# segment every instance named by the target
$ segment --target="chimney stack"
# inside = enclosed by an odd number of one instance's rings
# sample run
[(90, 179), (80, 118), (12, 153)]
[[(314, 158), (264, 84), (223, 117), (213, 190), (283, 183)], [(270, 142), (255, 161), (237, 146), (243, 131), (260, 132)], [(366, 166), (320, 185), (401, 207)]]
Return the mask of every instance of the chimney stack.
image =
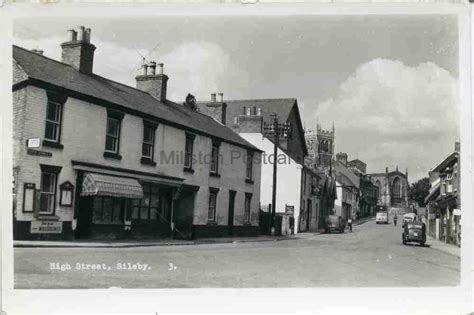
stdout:
[(218, 99), (216, 102), (216, 93), (212, 93), (211, 96), (211, 102), (207, 104), (206, 103), (207, 111), (207, 115), (214, 118), (214, 119), (218, 121), (224, 125), (226, 124), (226, 110), (227, 104), (223, 102), (223, 93), (218, 93)]
[(162, 102), (166, 101), (166, 96), (168, 76), (163, 73), (164, 64), (162, 63), (157, 64), (155, 61), (150, 61), (147, 66), (146, 64), (142, 65), (142, 69), (140, 74), (136, 76), (137, 88), (148, 93), (158, 100)]
[(93, 70), (93, 66), (94, 52), (96, 48), (93, 44), (90, 43), (90, 35), (91, 31), (90, 28), (85, 28), (84, 26), (80, 26), (75, 30), (68, 30), (68, 41), (61, 44), (62, 52), (62, 62), (70, 65), (81, 72), (88, 74), (92, 74)]
[(455, 152), (460, 152), (461, 148), (460, 141), (455, 141)]
[(212, 93), (211, 96), (211, 102), (214, 102), (212, 103), (216, 102), (216, 93)]

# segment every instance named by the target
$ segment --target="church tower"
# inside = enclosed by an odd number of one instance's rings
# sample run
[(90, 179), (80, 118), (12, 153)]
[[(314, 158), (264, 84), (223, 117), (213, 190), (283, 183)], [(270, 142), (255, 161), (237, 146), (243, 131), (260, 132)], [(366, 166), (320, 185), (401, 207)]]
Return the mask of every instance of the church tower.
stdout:
[(318, 122), (316, 130), (309, 130), (305, 131), (305, 135), (306, 143), (308, 150), (308, 156), (311, 160), (313, 167), (320, 168), (328, 170), (331, 169), (331, 164), (334, 157), (334, 148), (335, 128), (333, 123), (332, 130), (323, 130)]

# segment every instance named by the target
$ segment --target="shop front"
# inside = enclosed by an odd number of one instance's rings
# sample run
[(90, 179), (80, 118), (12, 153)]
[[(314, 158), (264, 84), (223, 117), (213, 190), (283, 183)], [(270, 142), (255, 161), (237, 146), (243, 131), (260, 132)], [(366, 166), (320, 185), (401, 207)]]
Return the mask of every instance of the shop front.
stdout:
[(148, 176), (137, 176), (137, 174), (127, 174), (134, 177), (127, 177), (117, 174), (107, 174), (81, 170), (77, 170), (77, 189), (76, 193), (77, 199), (74, 224), (76, 239), (122, 239), (167, 238), (172, 236), (174, 228), (173, 212), (176, 201), (182, 188), (182, 179), (162, 178), (152, 178)]

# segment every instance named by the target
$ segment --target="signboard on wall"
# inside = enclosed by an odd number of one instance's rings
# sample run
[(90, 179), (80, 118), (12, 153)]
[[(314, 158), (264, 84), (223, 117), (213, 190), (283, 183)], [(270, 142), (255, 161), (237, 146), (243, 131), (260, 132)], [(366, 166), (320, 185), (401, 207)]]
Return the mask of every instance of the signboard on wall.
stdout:
[(62, 233), (62, 222), (60, 221), (32, 221), (31, 224), (30, 234), (47, 234), (49, 233), (58, 234)]
[(290, 214), (294, 214), (294, 206), (292, 206), (286, 205), (285, 210), (286, 213), (292, 215)]

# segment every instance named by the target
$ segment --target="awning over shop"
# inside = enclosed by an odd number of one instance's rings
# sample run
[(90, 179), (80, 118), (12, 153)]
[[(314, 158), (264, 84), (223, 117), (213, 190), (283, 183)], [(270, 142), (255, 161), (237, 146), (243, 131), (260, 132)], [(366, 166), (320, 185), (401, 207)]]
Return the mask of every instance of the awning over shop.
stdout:
[(440, 183), (438, 182), (437, 184), (430, 189), (428, 196), (425, 197), (425, 203), (427, 203), (432, 200), (435, 200), (438, 195), (439, 195), (440, 191)]
[(113, 197), (136, 198), (143, 198), (143, 190), (141, 185), (136, 179), (130, 178), (112, 176), (93, 173), (86, 173), (84, 177), (82, 188), (81, 196), (106, 196)]

